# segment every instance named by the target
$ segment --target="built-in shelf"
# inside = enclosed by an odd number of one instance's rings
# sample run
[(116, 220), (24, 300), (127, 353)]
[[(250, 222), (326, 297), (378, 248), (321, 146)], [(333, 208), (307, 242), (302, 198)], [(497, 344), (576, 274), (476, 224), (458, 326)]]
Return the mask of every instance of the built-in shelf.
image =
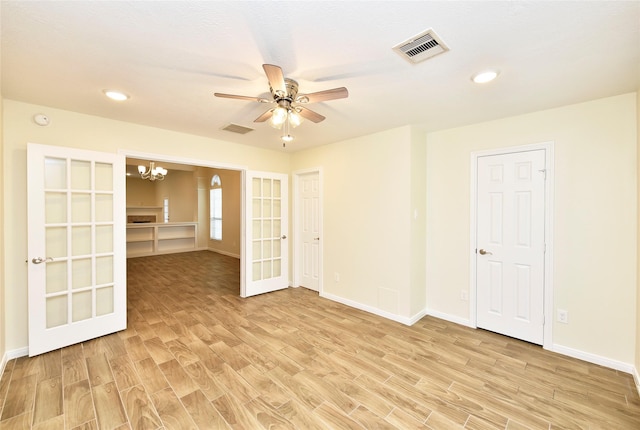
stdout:
[(127, 257), (136, 257), (190, 251), (197, 249), (197, 223), (192, 222), (190, 223), (159, 223), (127, 224)]

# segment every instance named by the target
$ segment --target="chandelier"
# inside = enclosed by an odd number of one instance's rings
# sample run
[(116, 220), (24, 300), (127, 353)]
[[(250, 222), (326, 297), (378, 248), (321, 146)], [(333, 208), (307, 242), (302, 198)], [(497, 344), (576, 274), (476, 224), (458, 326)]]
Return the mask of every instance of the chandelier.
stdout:
[(281, 100), (278, 107), (274, 108), (269, 122), (272, 127), (283, 130), (283, 134), (281, 138), (283, 142), (283, 146), (287, 143), (291, 142), (294, 138), (291, 134), (290, 129), (298, 126), (302, 123), (303, 119), (299, 112), (286, 100)]
[(168, 172), (168, 171), (160, 166), (156, 167), (154, 162), (149, 162), (150, 165), (148, 171), (144, 165), (138, 165), (138, 171), (142, 179), (148, 179), (151, 181), (156, 181), (156, 180), (160, 181), (164, 179)]

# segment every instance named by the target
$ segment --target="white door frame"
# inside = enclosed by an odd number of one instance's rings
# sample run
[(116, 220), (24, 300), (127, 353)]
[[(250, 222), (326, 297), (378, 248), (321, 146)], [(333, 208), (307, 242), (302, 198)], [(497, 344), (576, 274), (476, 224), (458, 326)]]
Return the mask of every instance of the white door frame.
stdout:
[(123, 155), (127, 158), (134, 158), (154, 161), (189, 165), (201, 167), (224, 169), (240, 171), (241, 177), (241, 190), (240, 203), (241, 207), (240, 246), (240, 292), (244, 294), (246, 282), (245, 277), (246, 251), (244, 244), (246, 231), (245, 218), (246, 214), (245, 203), (246, 175), (248, 168), (246, 165), (237, 165), (210, 161), (199, 159), (195, 159), (163, 154), (140, 152), (122, 149), (117, 152)]
[(301, 269), (299, 266), (302, 260), (302, 249), (300, 241), (301, 237), (301, 226), (299, 220), (301, 215), (302, 207), (299, 197), (300, 185), (300, 176), (311, 173), (317, 173), (319, 182), (319, 238), (320, 236), (318, 270), (319, 275), (318, 284), (318, 292), (322, 297), (323, 291), (323, 196), (323, 171), (321, 166), (305, 169), (292, 172), (293, 182), (293, 190), (291, 198), (293, 205), (293, 215), (292, 219), (294, 246), (292, 262), (293, 274), (292, 278), (294, 287), (299, 287), (301, 280)]
[(477, 328), (477, 306), (476, 271), (477, 205), (477, 162), (479, 157), (545, 149), (546, 180), (545, 185), (545, 241), (544, 272), (544, 318), (543, 349), (553, 350), (552, 334), (553, 330), (553, 240), (554, 166), (554, 141), (534, 144), (471, 152), (470, 195), (470, 246), (469, 253), (470, 269), (469, 306), (470, 324), (473, 328)]

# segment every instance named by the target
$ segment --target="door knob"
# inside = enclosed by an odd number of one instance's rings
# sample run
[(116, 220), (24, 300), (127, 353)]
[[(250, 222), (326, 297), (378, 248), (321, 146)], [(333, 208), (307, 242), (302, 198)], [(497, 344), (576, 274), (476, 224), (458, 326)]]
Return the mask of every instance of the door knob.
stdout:
[(492, 252), (484, 250), (485, 249), (481, 249), (478, 251), (480, 255), (492, 255)]
[(314, 238), (314, 240), (321, 240), (319, 239), (321, 238), (318, 237)]
[(36, 257), (32, 259), (32, 263), (37, 264), (46, 263), (44, 262), (54, 261), (53, 258), (49, 257), (44, 258), (40, 257)]
[(286, 235), (282, 235), (281, 238), (281, 239), (285, 239), (288, 237)]

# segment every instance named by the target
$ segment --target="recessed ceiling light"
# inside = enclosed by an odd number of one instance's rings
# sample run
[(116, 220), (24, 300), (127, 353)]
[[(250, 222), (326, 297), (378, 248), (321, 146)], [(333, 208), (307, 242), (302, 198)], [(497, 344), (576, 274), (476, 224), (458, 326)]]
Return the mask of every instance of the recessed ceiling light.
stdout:
[(472, 81), (476, 83), (482, 84), (483, 83), (487, 83), (493, 80), (498, 76), (499, 72), (495, 70), (487, 70), (476, 74), (472, 76)]
[(124, 101), (128, 99), (129, 99), (129, 95), (126, 94), (118, 91), (112, 90), (107, 90), (107, 89), (102, 92), (108, 97), (113, 100), (118, 101)]

